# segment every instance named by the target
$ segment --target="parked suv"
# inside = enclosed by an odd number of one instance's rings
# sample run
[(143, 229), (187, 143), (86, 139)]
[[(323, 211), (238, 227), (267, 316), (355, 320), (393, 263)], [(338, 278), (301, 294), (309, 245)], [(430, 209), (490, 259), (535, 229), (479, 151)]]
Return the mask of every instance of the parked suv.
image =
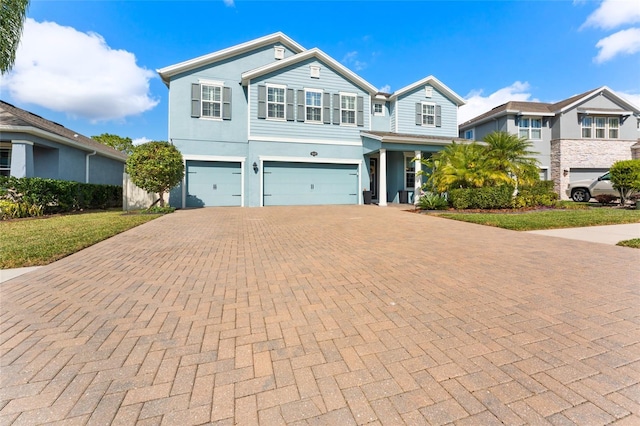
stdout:
[(609, 171), (603, 175), (595, 179), (580, 180), (578, 181), (570, 182), (567, 188), (566, 193), (574, 202), (588, 202), (593, 197), (603, 194), (609, 194), (619, 196), (618, 191), (613, 188), (610, 178)]

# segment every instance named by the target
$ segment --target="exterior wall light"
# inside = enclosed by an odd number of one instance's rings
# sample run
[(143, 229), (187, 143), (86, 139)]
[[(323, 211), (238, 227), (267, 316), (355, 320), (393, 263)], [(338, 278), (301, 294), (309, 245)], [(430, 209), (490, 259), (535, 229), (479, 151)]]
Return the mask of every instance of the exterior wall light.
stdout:
[(259, 170), (258, 167), (257, 163), (255, 162), (253, 162), (253, 166), (252, 164), (254, 172), (257, 174)]

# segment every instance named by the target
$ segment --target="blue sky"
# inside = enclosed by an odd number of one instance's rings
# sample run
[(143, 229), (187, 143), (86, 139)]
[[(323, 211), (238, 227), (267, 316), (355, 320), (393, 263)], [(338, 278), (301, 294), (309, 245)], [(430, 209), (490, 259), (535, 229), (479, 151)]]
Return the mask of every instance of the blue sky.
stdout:
[(391, 92), (432, 74), (469, 102), (459, 112), (461, 122), (509, 100), (556, 101), (605, 85), (640, 106), (640, 0), (572, 1), (358, 1), (354, 2), (332, 1), (64, 1), (32, 0), (14, 70), (2, 78), (0, 98), (88, 136), (109, 132), (137, 140), (167, 140), (168, 88), (161, 82), (155, 70), (281, 30), (306, 48), (318, 47), (380, 89)]

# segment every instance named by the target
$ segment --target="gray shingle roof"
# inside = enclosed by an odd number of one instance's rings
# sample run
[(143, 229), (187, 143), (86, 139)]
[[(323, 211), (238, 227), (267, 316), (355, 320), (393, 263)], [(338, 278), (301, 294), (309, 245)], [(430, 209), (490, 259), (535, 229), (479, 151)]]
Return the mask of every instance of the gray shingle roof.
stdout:
[(58, 123), (45, 119), (38, 115), (32, 113), (0, 100), (0, 131), (4, 126), (21, 127), (33, 127), (44, 131), (67, 139), (78, 144), (85, 146), (87, 150), (94, 151), (104, 154), (110, 157), (122, 159), (123, 161), (127, 159), (127, 155), (110, 147), (78, 133), (65, 127)]

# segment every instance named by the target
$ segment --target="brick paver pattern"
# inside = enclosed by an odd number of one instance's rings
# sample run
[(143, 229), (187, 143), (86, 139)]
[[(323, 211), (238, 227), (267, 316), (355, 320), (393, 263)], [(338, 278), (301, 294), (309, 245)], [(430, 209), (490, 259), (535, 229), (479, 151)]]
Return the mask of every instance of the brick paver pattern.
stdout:
[(218, 208), (178, 211), (124, 233), (53, 264), (0, 285), (1, 307), (1, 369), (0, 424), (175, 424), (261, 424), (360, 425), (364, 424), (555, 425), (640, 424), (640, 252), (634, 249), (507, 231), (374, 206), (326, 206), (282, 208)]

